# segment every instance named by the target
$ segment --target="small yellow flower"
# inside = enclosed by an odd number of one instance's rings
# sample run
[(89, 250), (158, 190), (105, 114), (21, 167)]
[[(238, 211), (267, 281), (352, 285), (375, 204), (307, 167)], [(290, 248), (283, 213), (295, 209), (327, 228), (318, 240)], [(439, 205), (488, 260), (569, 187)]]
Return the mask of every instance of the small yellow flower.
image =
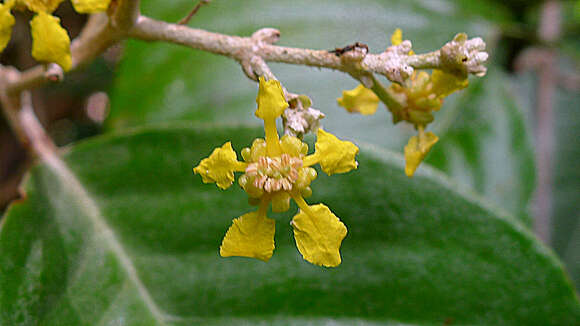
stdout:
[(346, 90), (342, 92), (342, 97), (337, 99), (338, 104), (344, 108), (351, 113), (359, 113), (363, 115), (371, 115), (375, 113), (378, 107), (379, 99), (375, 93), (360, 83), (355, 89), (351, 90)]
[[(33, 39), (32, 50), (32, 55), (37, 61), (48, 63), (55, 63), (61, 66), (64, 71), (68, 71), (72, 66), (72, 60), (70, 50), (70, 39), (67, 32), (60, 24), (60, 19), (52, 15), (55, 10), (64, 0), (7, 0), (4, 4), (0, 4), (0, 52), (4, 50), (11, 36), (12, 28), (14, 24), (14, 18), (10, 11), (13, 9), (28, 9), (36, 14), (30, 22), (32, 38)], [(111, 0), (71, 0), (76, 11), (80, 13), (93, 13), (106, 10)]]
[(213, 151), (209, 158), (203, 159), (194, 171), (202, 176), (203, 182), (216, 182), (219, 188), (225, 189), (230, 186), (234, 179), (234, 172), (245, 172), (237, 181), (248, 195), (250, 204), (258, 205), (258, 211), (247, 213), (235, 219), (226, 234), (220, 247), (220, 255), (224, 257), (235, 256), (249, 257), (267, 261), (272, 257), (274, 246), (275, 221), (267, 217), (267, 210), (271, 203), (273, 212), (288, 211), (290, 199), (294, 200), (300, 209), (299, 213), (294, 216), (292, 223), (297, 247), (304, 259), (314, 264), (329, 267), (336, 267), (341, 263), (340, 245), (347, 233), (346, 226), (323, 204), (309, 206), (304, 199), (312, 194), (310, 184), (318, 175), (311, 166), (319, 163), (326, 174), (345, 173), (357, 168), (355, 157), (359, 149), (350, 142), (340, 140), (322, 129), (318, 130), (315, 154), (308, 155), (308, 145), (295, 137), (286, 135), (280, 138), (276, 129), (276, 119), (281, 116), (287, 106), (279, 81), (260, 79), (260, 87), (257, 99), (258, 108), (254, 114), (264, 121), (265, 139), (259, 138), (254, 140), (250, 148), (244, 148), (241, 152), (244, 162), (237, 161), (236, 155), (229, 142)]
[[(359, 113), (363, 115), (373, 115), (377, 110), (379, 102), (380, 101), (377, 95), (370, 89), (361, 84), (359, 84), (355, 89), (342, 91), (342, 97), (337, 99), (338, 104), (350, 113)], [(403, 41), (402, 30), (398, 28), (393, 33), (391, 37), (391, 44), (394, 46), (400, 45)], [(411, 51), (407, 54), (414, 55), (414, 51)]]
[[(468, 87), (468, 80), (434, 68), (431, 75), (424, 71), (414, 72), (411, 76), (403, 85), (392, 83), (386, 91), (403, 105), (388, 107), (393, 115), (393, 122), (397, 123), (403, 120), (413, 124), (419, 131), (419, 136), (412, 136), (404, 150), (406, 162), (405, 172), (409, 177), (413, 176), (414, 172), (438, 139), (432, 132), (424, 133), (424, 128), (434, 120), (433, 113), (441, 108), (444, 98), (453, 92)], [(379, 99), (372, 91), (361, 84), (355, 89), (348, 91), (343, 91), (343, 97), (338, 99), (339, 105), (351, 112), (357, 112), (366, 115), (374, 114), (377, 110)], [(393, 46), (400, 45), (403, 41), (402, 31), (397, 28), (391, 36), (391, 42)], [(409, 51), (408, 55), (414, 55), (413, 51)]]
[(403, 86), (394, 83), (389, 86), (388, 91), (395, 96), (403, 99), (406, 105), (396, 110), (391, 110), (393, 117), (393, 121), (396, 123), (403, 120), (413, 124), (419, 131), (419, 136), (412, 136), (404, 150), (405, 154), (406, 164), (405, 171), (408, 177), (412, 177), (414, 172), (438, 139), (432, 132), (424, 133), (424, 128), (434, 120), (433, 112), (438, 111), (441, 107), (445, 97), (455, 91), (467, 87), (468, 83), (467, 79), (458, 78), (454, 75), (446, 73), (440, 70), (434, 69), (431, 75), (423, 71), (413, 74), (409, 80)]

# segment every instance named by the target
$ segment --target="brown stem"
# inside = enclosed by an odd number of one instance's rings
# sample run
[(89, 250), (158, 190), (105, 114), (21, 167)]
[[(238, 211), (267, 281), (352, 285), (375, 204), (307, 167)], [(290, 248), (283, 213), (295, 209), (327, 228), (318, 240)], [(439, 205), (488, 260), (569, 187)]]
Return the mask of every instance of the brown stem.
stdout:
[(189, 23), (189, 22), (192, 18), (199, 10), (202, 6), (210, 3), (210, 0), (200, 0), (195, 6), (188, 14), (188, 15), (180, 20), (179, 20), (177, 24), (181, 25), (185, 25)]

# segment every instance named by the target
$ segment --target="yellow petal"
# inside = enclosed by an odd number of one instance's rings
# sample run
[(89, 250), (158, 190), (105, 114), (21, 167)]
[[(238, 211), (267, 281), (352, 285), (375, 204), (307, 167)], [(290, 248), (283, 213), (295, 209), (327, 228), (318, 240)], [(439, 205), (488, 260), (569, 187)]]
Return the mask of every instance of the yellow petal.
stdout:
[(227, 189), (234, 182), (234, 171), (238, 170), (240, 162), (237, 161), (237, 154), (232, 150), (231, 142), (227, 142), (220, 148), (216, 148), (209, 157), (202, 160), (198, 166), (193, 169), (194, 173), (201, 174), (203, 183), (210, 183), (214, 182), (222, 189)]
[(358, 147), (351, 142), (340, 140), (333, 135), (319, 128), (317, 134), (317, 140), (315, 146), (315, 154), (322, 169), (326, 174), (331, 175), (335, 173), (345, 173), (357, 168), (358, 164), (355, 159), (355, 157), (359, 151)]
[(72, 3), (76, 11), (80, 13), (93, 13), (105, 11), (108, 7), (111, 0), (72, 0)]
[(70, 70), (72, 63), (70, 48), (70, 40), (66, 30), (60, 26), (60, 19), (44, 12), (39, 12), (30, 22), (32, 36), (33, 40), (32, 49), (32, 56), (39, 61), (49, 63), (56, 63), (62, 67), (64, 71)]
[(396, 46), (397, 45), (401, 44), (403, 40), (402, 37), (402, 30), (398, 28), (396, 28), (391, 37), (391, 44)]
[(15, 22), (15, 20), (10, 11), (10, 7), (6, 5), (0, 4), (0, 53), (4, 50), (8, 43), (11, 37), (12, 28)]
[(37, 13), (43, 12), (46, 13), (51, 13), (56, 10), (56, 8), (65, 0), (16, 0), (16, 4), (22, 3), (30, 10)]
[(342, 97), (337, 99), (338, 104), (343, 107), (349, 112), (354, 113), (360, 113), (364, 115), (371, 115), (375, 113), (378, 107), (379, 99), (373, 91), (367, 88), (360, 84), (355, 89), (342, 92)]
[(418, 136), (412, 136), (407, 144), (404, 149), (405, 160), (406, 162), (405, 168), (405, 172), (408, 177), (412, 177), (415, 171), (419, 165), (434, 145), (438, 140), (437, 136), (431, 132), (427, 132), (421, 138)]
[(272, 80), (266, 81), (263, 77), (259, 77), (259, 92), (256, 100), (258, 107), (255, 113), (256, 116), (264, 120), (270, 120), (275, 119), (282, 115), (284, 111), (288, 106), (288, 104), (285, 99), (281, 85), (278, 80)]
[(228, 230), (224, 238), (220, 247), (220, 255), (223, 257), (237, 256), (254, 258), (267, 261), (272, 257), (274, 246), (275, 221), (257, 212), (251, 212), (233, 220), (233, 223)]
[(467, 87), (469, 83), (467, 78), (458, 77), (452, 74), (446, 73), (440, 70), (434, 69), (431, 76), (431, 80), (433, 84), (433, 92), (439, 97), (443, 97), (447, 96), (453, 92)]
[(293, 227), (296, 244), (304, 259), (315, 265), (320, 265), (328, 267), (335, 267), (341, 264), (340, 248), (341, 244), (347, 233), (347, 227), (332, 213), (328, 207), (322, 204), (308, 206), (295, 215), (291, 223)]

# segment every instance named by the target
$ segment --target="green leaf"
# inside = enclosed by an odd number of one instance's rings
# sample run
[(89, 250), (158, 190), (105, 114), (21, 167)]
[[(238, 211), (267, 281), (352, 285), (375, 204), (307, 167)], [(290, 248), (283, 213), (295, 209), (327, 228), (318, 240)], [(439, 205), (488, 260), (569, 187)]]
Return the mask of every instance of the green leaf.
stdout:
[(457, 101), (445, 107), (446, 113), (442, 116), (437, 116), (433, 128), (434, 132), (441, 138), (434, 148), (426, 161), (440, 169), (460, 183), (470, 186), (478, 192), (530, 224), (528, 207), (535, 185), (535, 165), (530, 136), (524, 115), (516, 101), (506, 76), (496, 69), (490, 69), (485, 78), (471, 80), (470, 86), (458, 95)]
[(193, 125), (140, 130), (97, 138), (72, 147), (60, 162), (56, 157), (33, 169), (26, 183), (27, 198), (9, 207), (0, 230), (0, 324), (81, 325), (290, 325), (386, 325), (575, 325), (580, 323), (580, 305), (559, 262), (519, 221), (492, 208), (430, 168), (422, 168), (412, 180), (404, 175), (401, 157), (368, 145), (362, 146), (359, 169), (344, 175), (322, 176), (313, 183), (314, 194), (309, 203), (324, 202), (350, 229), (341, 249), (343, 263), (333, 270), (307, 264), (296, 250), (289, 222), (295, 207), (285, 214), (269, 214), (277, 220), (276, 251), (269, 263), (243, 258), (219, 258), (218, 247), (232, 219), (252, 210), (243, 191), (236, 186), (224, 191), (202, 182), (190, 169), (215, 148), (230, 139), (238, 151), (263, 131), (241, 127), (223, 129)]

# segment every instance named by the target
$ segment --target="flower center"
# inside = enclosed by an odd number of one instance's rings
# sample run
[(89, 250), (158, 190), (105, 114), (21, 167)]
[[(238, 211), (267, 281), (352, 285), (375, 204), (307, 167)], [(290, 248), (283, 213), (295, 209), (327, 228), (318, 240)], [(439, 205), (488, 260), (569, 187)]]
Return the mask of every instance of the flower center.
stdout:
[(282, 190), (290, 191), (298, 178), (298, 171), (302, 166), (303, 163), (301, 159), (297, 157), (292, 157), (287, 154), (283, 154), (279, 157), (272, 158), (263, 156), (259, 158), (257, 162), (249, 164), (245, 171), (247, 176), (253, 179), (254, 186), (267, 192), (273, 192)]

